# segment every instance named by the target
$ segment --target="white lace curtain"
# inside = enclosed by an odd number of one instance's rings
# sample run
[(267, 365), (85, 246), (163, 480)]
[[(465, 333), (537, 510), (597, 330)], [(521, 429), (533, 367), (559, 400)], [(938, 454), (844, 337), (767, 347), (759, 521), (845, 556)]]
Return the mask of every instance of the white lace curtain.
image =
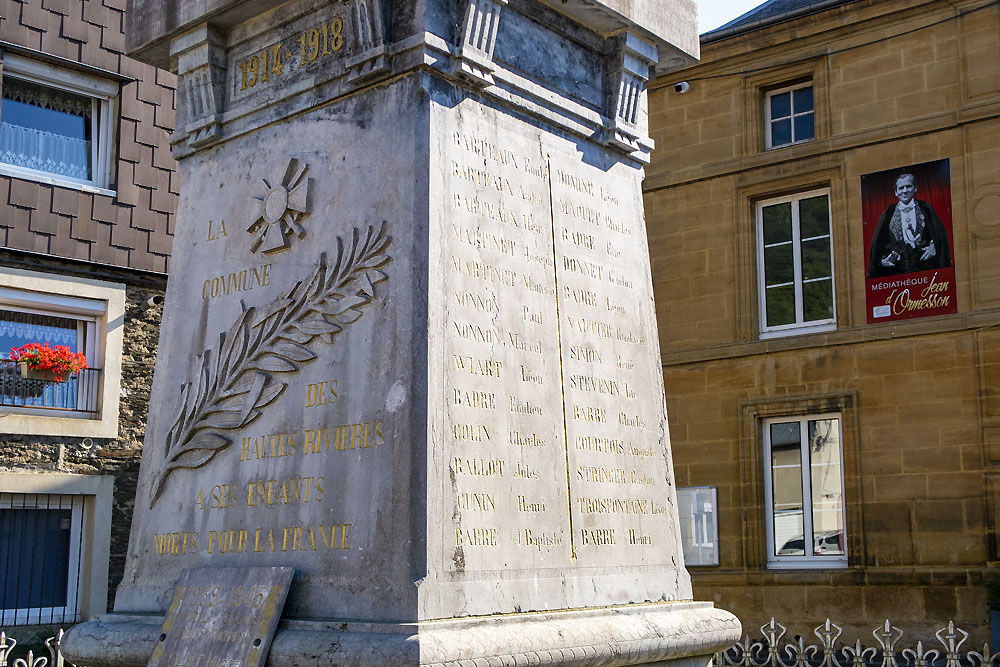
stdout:
[(0, 162), (80, 179), (89, 179), (89, 141), (78, 139), (36, 129), (4, 123), (0, 123)]
[[(92, 101), (86, 97), (16, 79), (8, 78), (3, 83), (3, 105), (0, 109), (0, 161), (9, 164), (85, 180), (91, 178), (89, 128), (92, 115)], [(83, 130), (83, 137), (43, 128), (46, 113), (49, 118), (77, 117), (76, 121)], [(30, 115), (31, 108), (39, 109), (39, 114)], [(11, 113), (16, 108), (19, 114)]]
[(73, 319), (10, 311), (0, 310), (0, 356), (7, 357), (11, 347), (23, 345), (32, 342), (47, 343), (51, 345), (65, 345), (76, 352), (77, 346), (77, 322)]

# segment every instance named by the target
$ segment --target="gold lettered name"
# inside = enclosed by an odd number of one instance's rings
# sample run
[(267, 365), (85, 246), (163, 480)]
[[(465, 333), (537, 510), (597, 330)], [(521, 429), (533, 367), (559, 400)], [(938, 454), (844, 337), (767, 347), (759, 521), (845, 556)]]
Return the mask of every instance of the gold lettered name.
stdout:
[(938, 273), (934, 273), (928, 285), (916, 296), (911, 295), (910, 288), (900, 290), (894, 289), (886, 300), (886, 304), (891, 306), (893, 315), (900, 315), (909, 312), (949, 307), (952, 297), (944, 292), (949, 291), (950, 281), (937, 282)]
[(241, 440), (239, 461), (244, 463), (257, 461), (292, 457), (299, 453), (304, 456), (332, 452), (364, 451), (379, 448), (385, 443), (386, 424), (384, 420), (378, 418), (369, 420), (330, 426), (317, 426), (305, 429), (301, 432), (290, 432), (244, 436)]
[(346, 551), (351, 550), (353, 523), (330, 523), (324, 524), (287, 526), (276, 528), (240, 528), (213, 530), (207, 532), (207, 536), (199, 532), (182, 531), (158, 533), (153, 535), (153, 550), (157, 555), (171, 557), (194, 555), (246, 554), (286, 552)]
[(241, 440), (240, 461), (243, 462), (295, 456), (297, 446), (295, 440), (298, 434), (294, 432), (267, 434), (255, 436), (244, 436)]
[(307, 455), (323, 453), (332, 451), (344, 453), (352, 451), (363, 451), (381, 447), (385, 441), (385, 422), (381, 420), (374, 420), (334, 426), (305, 429), (304, 434), (302, 454)]
[(250, 291), (260, 287), (268, 287), (271, 283), (270, 271), (272, 264), (266, 264), (262, 266), (250, 267), (237, 271), (207, 279), (203, 282), (202, 295), (204, 300), (212, 299)]

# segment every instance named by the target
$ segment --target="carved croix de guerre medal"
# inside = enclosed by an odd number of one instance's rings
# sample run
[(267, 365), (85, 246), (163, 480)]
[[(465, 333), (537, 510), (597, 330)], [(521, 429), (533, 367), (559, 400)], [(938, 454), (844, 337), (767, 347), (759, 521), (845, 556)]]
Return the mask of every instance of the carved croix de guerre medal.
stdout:
[(258, 189), (259, 193), (252, 197), (249, 212), (249, 225), (246, 230), (256, 237), (250, 248), (251, 252), (269, 254), (290, 249), (293, 235), (302, 240), (308, 233), (301, 223), (307, 212), (308, 201), (309, 179), (304, 177), (309, 166), (300, 163), (297, 159), (291, 158), (283, 168), (276, 169), (269, 178), (261, 179)]

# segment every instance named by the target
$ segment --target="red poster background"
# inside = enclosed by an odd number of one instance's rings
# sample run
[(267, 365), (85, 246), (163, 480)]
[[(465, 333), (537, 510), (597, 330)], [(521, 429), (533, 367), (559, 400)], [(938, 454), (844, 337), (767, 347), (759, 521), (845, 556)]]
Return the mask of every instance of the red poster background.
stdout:
[[(957, 309), (955, 277), (955, 261), (951, 198), (950, 163), (948, 159), (891, 169), (861, 176), (861, 182), (867, 320), (869, 324), (955, 313)], [(866, 278), (873, 236), (880, 217), (888, 207), (898, 202), (895, 192), (895, 186), (898, 176), (905, 173), (915, 175), (917, 188), (915, 199), (927, 202), (938, 215), (947, 233), (951, 267), (876, 278)]]

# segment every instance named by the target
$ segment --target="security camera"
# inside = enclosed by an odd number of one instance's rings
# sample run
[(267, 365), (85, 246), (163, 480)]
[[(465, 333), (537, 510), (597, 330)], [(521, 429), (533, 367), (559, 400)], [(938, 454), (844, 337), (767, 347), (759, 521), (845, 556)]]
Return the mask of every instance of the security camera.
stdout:
[(683, 81), (675, 84), (674, 86), (675, 92), (682, 94), (687, 93), (690, 89), (690, 85), (687, 81)]

